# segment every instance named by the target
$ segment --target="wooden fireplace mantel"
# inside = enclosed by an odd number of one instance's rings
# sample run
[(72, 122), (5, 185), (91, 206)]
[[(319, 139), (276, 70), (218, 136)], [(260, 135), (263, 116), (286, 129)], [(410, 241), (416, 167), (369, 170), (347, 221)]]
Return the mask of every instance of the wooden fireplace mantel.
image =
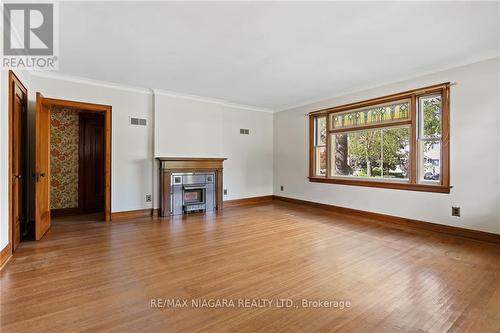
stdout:
[(207, 170), (214, 170), (223, 169), (223, 162), (227, 158), (205, 158), (183, 157), (157, 157), (156, 159), (160, 161), (160, 169), (166, 170), (179, 171), (187, 171), (185, 172), (200, 170), (206, 171)]
[(175, 172), (189, 172), (214, 171), (216, 179), (215, 181), (216, 187), (216, 201), (215, 206), (217, 211), (223, 209), (223, 163), (227, 158), (207, 158), (185, 157), (155, 157), (160, 163), (160, 192), (161, 198), (160, 207), (160, 216), (168, 216), (170, 213), (170, 201), (171, 175)]

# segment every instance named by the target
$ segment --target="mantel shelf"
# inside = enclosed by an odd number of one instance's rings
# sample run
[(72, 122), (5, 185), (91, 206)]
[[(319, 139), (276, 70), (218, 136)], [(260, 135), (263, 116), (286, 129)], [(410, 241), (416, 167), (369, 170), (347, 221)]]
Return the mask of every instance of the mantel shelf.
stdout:
[(157, 160), (164, 161), (223, 161), (228, 159), (226, 158), (216, 158), (196, 157), (156, 157)]

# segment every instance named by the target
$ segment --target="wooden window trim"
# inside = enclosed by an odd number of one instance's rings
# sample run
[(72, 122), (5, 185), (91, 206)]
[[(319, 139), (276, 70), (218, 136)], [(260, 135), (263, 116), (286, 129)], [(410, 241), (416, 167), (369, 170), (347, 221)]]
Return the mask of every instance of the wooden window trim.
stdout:
[[(449, 154), (450, 150), (449, 115), (450, 110), (449, 105), (450, 101), (449, 94), (450, 83), (448, 82), (362, 101), (316, 111), (309, 113), (309, 181), (313, 182), (392, 189), (441, 193), (450, 193), (450, 159)], [(315, 176), (316, 157), (314, 143), (315, 117), (326, 116), (328, 126), (331, 113), (339, 113), (380, 104), (399, 101), (404, 99), (410, 99), (410, 120), (401, 121), (383, 124), (376, 124), (358, 127), (354, 130), (362, 130), (406, 125), (410, 125), (410, 171), (408, 181), (370, 180), (334, 176), (330, 175), (330, 169), (331, 159), (329, 155), (330, 145), (330, 133), (349, 132), (354, 128), (338, 129), (331, 129), (327, 127), (327, 176)], [(435, 184), (431, 183), (419, 183), (418, 171), (418, 138), (417, 134), (418, 108), (418, 97), (432, 94), (440, 93), (442, 97), (441, 169), (441, 181)]]

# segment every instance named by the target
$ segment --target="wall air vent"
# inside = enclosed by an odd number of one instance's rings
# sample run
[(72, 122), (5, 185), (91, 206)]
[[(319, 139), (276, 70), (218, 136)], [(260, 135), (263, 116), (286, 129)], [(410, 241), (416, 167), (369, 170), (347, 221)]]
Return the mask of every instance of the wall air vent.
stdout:
[(131, 117), (130, 119), (130, 123), (131, 125), (142, 126), (147, 126), (147, 121), (146, 119), (138, 118)]

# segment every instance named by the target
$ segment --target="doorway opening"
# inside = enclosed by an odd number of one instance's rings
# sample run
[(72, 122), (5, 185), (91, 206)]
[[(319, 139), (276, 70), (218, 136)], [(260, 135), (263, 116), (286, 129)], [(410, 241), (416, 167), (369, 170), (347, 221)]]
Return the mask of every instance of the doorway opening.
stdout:
[(50, 202), (51, 216), (55, 217), (82, 214), (103, 213), (105, 209), (104, 204), (105, 192), (104, 175), (105, 161), (104, 150), (105, 146), (104, 137), (104, 114), (96, 112), (92, 113), (77, 109), (55, 106), (51, 109), (50, 148), (50, 168), (51, 172), (50, 185), (51, 200)]
[(35, 163), (35, 237), (38, 241), (49, 230), (51, 223), (51, 217), (64, 216), (80, 214), (92, 214), (106, 221), (111, 221), (111, 106), (47, 98), (37, 93), (35, 125), (35, 138), (36, 144)]

